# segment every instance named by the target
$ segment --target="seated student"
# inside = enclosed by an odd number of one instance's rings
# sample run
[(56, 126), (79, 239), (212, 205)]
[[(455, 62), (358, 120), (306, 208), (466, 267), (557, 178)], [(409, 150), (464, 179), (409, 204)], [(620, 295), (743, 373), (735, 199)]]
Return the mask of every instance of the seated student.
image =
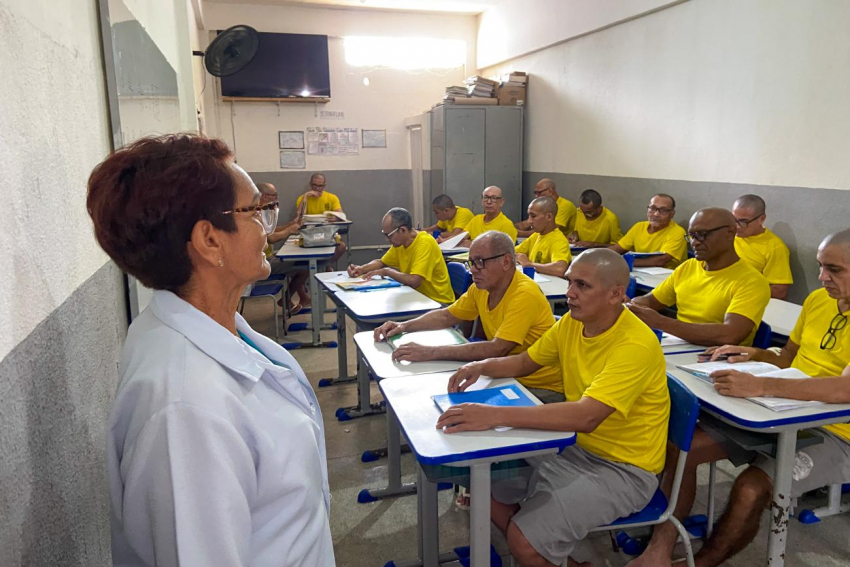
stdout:
[(567, 268), (572, 258), (569, 243), (564, 235), (557, 227), (555, 219), (558, 209), (555, 201), (548, 197), (540, 197), (530, 203), (528, 209), (528, 216), (534, 231), (529, 237), (516, 248), (517, 256), (517, 262), (524, 267), (532, 267), (539, 273), (563, 278)]
[(382, 232), (393, 246), (382, 257), (363, 265), (350, 265), (347, 270), (350, 277), (362, 276), (367, 279), (376, 276), (388, 277), (417, 290), (426, 296), (442, 304), (453, 303), (454, 297), (446, 265), (438, 245), (430, 234), (413, 229), (411, 215), (405, 208), (391, 208), (382, 219)]
[(489, 186), (482, 192), (482, 203), (484, 210), (484, 214), (476, 215), (467, 225), (465, 229), (469, 234), (467, 238), (462, 241), (460, 246), (469, 247), (474, 239), (485, 232), (491, 230), (496, 230), (507, 234), (512, 240), (516, 241), (517, 232), (512, 222), (501, 212), (504, 202), (501, 189), (495, 186)]
[[(559, 196), (554, 183), (551, 179), (545, 178), (539, 181), (536, 185), (534, 191), (535, 198), (544, 197), (548, 197), (554, 200), (557, 204), (557, 214), (555, 220), (557, 227), (566, 235), (572, 233), (575, 227), (576, 211), (576, 207), (568, 200)], [(530, 219), (513, 224), (517, 229), (517, 233), (519, 237), (528, 237), (535, 231), (532, 229)]]
[(738, 255), (766, 277), (770, 285), (771, 297), (785, 299), (793, 279), (790, 267), (790, 253), (788, 248), (780, 238), (764, 226), (766, 215), (765, 201), (760, 196), (748, 194), (738, 198), (733, 205), (732, 212), (736, 219), (737, 227), (737, 237), (735, 241), (735, 248)]
[[(499, 357), (524, 352), (554, 324), (555, 320), (549, 305), (538, 285), (516, 269), (513, 242), (503, 233), (489, 230), (474, 241), (469, 253), (473, 284), (456, 302), (446, 308), (430, 312), (410, 321), (385, 323), (375, 330), (375, 340), (379, 341), (401, 333), (445, 328), (480, 317), (487, 341), (438, 347), (428, 347), (413, 343), (404, 344), (395, 349), (392, 356), (395, 361), (453, 360), (470, 361)], [(545, 403), (564, 401), (562, 381), (559, 368), (555, 366), (544, 366), (517, 379)]]
[(573, 246), (587, 248), (607, 247), (618, 242), (623, 236), (617, 216), (608, 209), (602, 206), (601, 194), (592, 189), (588, 189), (581, 193), (579, 208), (582, 214), (577, 214), (574, 231), (568, 235), (570, 242)]
[(641, 253), (646, 252), (663, 252), (662, 255), (643, 258), (636, 258), (634, 265), (638, 267), (659, 267), (674, 268), (687, 258), (687, 244), (685, 238), (685, 230), (673, 220), (675, 213), (675, 201), (672, 196), (665, 194), (656, 194), (651, 199), (647, 209), (647, 221), (639, 222), (634, 225), (619, 242), (609, 247), (622, 255), (628, 251)]
[[(695, 257), (684, 262), (650, 294), (633, 299), (628, 308), (649, 326), (663, 331), (697, 345), (712, 346), (727, 344), (751, 345), (770, 297), (767, 280), (747, 263), (740, 260), (734, 250), (735, 219), (728, 210), (717, 208), (707, 208), (697, 211), (691, 218), (687, 236), (694, 249)], [(661, 315), (658, 311), (673, 304), (677, 305), (677, 320)]]
[[(828, 235), (818, 249), (817, 255), (823, 287), (808, 296), (789, 340), (778, 354), (772, 351), (729, 345), (710, 350), (713, 359), (722, 354), (742, 353), (728, 358), (731, 363), (753, 360), (770, 363), (783, 368), (794, 367), (817, 379), (801, 380), (762, 378), (734, 370), (720, 371), (713, 374), (715, 388), (720, 394), (737, 397), (769, 396), (837, 403), (850, 403), (850, 330), (844, 330), (850, 310), (850, 229)], [(697, 565), (709, 567), (719, 565), (747, 546), (758, 532), (761, 515), (772, 496), (773, 459), (761, 456), (734, 483), (728, 508), (695, 559)], [(823, 439), (823, 443), (801, 449), (814, 464), (807, 476), (792, 483), (791, 498), (824, 486), (850, 482), (850, 424), (837, 424), (809, 430)], [(677, 518), (685, 517), (693, 504), (697, 465), (726, 457), (725, 448), (698, 428), (693, 442), (699, 450), (690, 452), (676, 511)], [(668, 523), (657, 527), (650, 544), (642, 556), (630, 563), (630, 567), (671, 566), (670, 558), (677, 536), (675, 528)], [(676, 465), (675, 461), (666, 465), (668, 471)]]
[[(344, 212), (337, 196), (325, 190), (326, 180), (324, 173), (314, 173), (310, 180), (310, 189), (296, 199), (297, 219), (304, 214), (322, 214), (327, 211)], [(290, 288), (296, 292), (299, 298), (299, 304), (291, 306), (291, 314), (295, 316), (302, 308), (310, 307), (311, 301), (306, 285), (309, 274), (308, 270), (294, 270), (292, 278)], [(346, 251), (346, 245), (341, 242), (337, 245), (333, 256), (329, 261), (334, 264)]]
[(447, 434), (505, 426), (577, 432), (577, 443), (558, 454), (526, 458), (533, 469), (530, 479), (520, 478), (493, 483), (492, 520), (506, 536), (511, 553), (521, 565), (577, 565), (570, 557), (575, 544), (586, 536), (589, 530), (640, 510), (649, 502), (658, 485), (656, 475), (663, 469), (670, 405), (664, 358), (657, 337), (623, 306), (630, 273), (624, 260), (611, 250), (591, 250), (578, 255), (567, 271), (569, 312), (524, 353), (465, 364), (449, 380), (449, 391), (463, 390), (482, 376), (509, 377), (530, 373), (548, 364), (560, 364), (567, 402), (533, 407), (496, 407), (465, 403), (448, 409), (436, 422)]
[[(291, 236), (297, 234), (304, 222), (299, 213), (295, 219), (282, 225), (277, 226), (273, 232), (267, 236), (267, 243), (264, 252), (271, 268), (270, 276), (292, 272), (293, 279), (298, 278), (300, 270), (292, 271), (292, 264), (280, 261), (274, 254), (274, 244), (285, 241)], [(274, 185), (270, 183), (258, 183), (257, 187), (261, 194), (261, 205), (278, 201), (278, 194)], [(289, 287), (299, 294), (300, 304), (289, 304), (290, 314), (300, 313), (301, 305), (310, 304), (310, 299), (302, 280), (301, 285)], [(278, 301), (278, 305), (283, 306), (283, 297)]]
[(449, 195), (442, 194), (435, 197), (432, 201), (432, 210), (438, 222), (431, 226), (423, 229), (425, 232), (432, 233), (437, 230), (441, 230), (441, 233), (436, 242), (440, 243), (453, 237), (463, 232), (466, 226), (474, 215), (470, 209), (456, 206)]

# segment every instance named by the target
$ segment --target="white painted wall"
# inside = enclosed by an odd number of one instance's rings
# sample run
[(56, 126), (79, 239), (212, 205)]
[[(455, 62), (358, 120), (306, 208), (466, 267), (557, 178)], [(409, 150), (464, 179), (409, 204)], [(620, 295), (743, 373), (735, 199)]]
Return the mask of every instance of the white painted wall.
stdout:
[(639, 16), (686, 0), (506, 0), (485, 10), (479, 17), (477, 40), (477, 68), (489, 67), (553, 45)]
[[(307, 156), (307, 170), (361, 170), (406, 169), (410, 167), (409, 136), (404, 122), (405, 117), (423, 112), (441, 100), (445, 87), (459, 82), (468, 74), (464, 68), (414, 71), (353, 67), (345, 63), (342, 36), (425, 37), (467, 41), (467, 69), (472, 69), (475, 61), (475, 18), (471, 16), (417, 14), (279, 6), (211, 3), (204, 3), (204, 16), (208, 30), (224, 29), (235, 24), (248, 24), (263, 32), (329, 34), (329, 53), (331, 77), (331, 102), (323, 105), (296, 103), (252, 102), (220, 102), (218, 84), (209, 77), (204, 98), (206, 120), (209, 134), (221, 137), (235, 148), (240, 165), (249, 171), (279, 171), (278, 130), (301, 130), (313, 126), (387, 129), (387, 149), (361, 149), (358, 156)], [(317, 117), (318, 110), (341, 110), (345, 112), (345, 120), (322, 120)], [(368, 87), (363, 84), (364, 76), (372, 82)]]
[[(744, 183), (819, 188), (850, 189), (850, 103), (850, 34), (846, 34), (850, 3), (827, 0), (692, 0), (643, 17), (485, 70), (489, 73), (515, 69), (529, 72), (525, 170), (632, 177)], [(545, 22), (551, 15), (529, 9), (529, 22)], [(488, 53), (479, 52), (480, 60), (493, 59)]]
[(0, 98), (4, 101), (0, 117), (0, 169), (3, 181), (4, 208), (0, 218), (0, 314), (0, 360), (108, 259), (95, 242), (85, 204), (87, 178), (92, 168), (110, 151), (110, 139), (96, 2), (34, 2), (30, 0), (0, 0), (0, 44), (4, 53), (0, 60)]

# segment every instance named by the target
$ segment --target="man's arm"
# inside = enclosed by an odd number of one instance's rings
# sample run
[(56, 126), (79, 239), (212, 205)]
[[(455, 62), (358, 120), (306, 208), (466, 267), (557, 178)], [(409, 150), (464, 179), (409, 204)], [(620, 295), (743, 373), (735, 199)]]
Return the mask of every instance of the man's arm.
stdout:
[(750, 397), (767, 396), (787, 398), (809, 401), (819, 401), (829, 403), (850, 403), (850, 367), (846, 367), (840, 376), (803, 379), (764, 378), (732, 370), (721, 371), (713, 373), (715, 389), (723, 395), (738, 397)]
[(476, 382), (481, 375), (497, 378), (523, 376), (528, 376), (543, 367), (533, 361), (526, 351), (518, 354), (499, 358), (492, 358), (467, 364), (458, 369), (449, 379), (448, 392), (464, 391), (468, 387)]
[(790, 284), (770, 284), (770, 294), (771, 298), (775, 298), (783, 300), (787, 297), (788, 292), (790, 288)]
[(665, 253), (657, 256), (641, 257), (635, 258), (634, 265), (636, 267), (663, 267), (674, 258), (670, 255)]
[(576, 247), (587, 248), (608, 248), (611, 244), (607, 243), (591, 241), (583, 241), (577, 240), (575, 241), (571, 241), (571, 245)]
[(487, 341), (473, 342), (460, 345), (448, 345), (433, 347), (428, 347), (413, 343), (408, 343), (397, 348), (392, 355), (393, 360), (401, 362), (412, 362), (433, 360), (477, 361), (492, 358), (504, 357), (509, 354), (512, 349), (518, 344), (498, 338)]
[[(643, 296), (632, 301), (629, 308), (632, 312), (653, 329), (658, 329), (683, 339), (692, 344), (707, 346), (738, 344), (745, 340), (753, 329), (754, 323), (744, 316), (732, 313), (727, 313), (722, 324), (713, 324), (687, 323), (660, 314), (653, 306), (643, 306), (648, 300), (643, 300)], [(653, 300), (660, 305), (657, 299)]]
[(408, 274), (387, 266), (367, 272), (362, 275), (365, 277), (379, 276), (388, 277), (402, 284), (415, 289), (419, 287), (425, 279), (422, 276), (417, 274)]
[(651, 309), (657, 312), (663, 309), (667, 306), (662, 303), (651, 293), (645, 295), (634, 298), (631, 300), (631, 304)]
[(573, 431), (581, 433), (591, 433), (610, 415), (616, 410), (590, 397), (584, 397), (577, 402), (565, 402), (529, 407), (496, 407), (480, 404), (461, 404), (450, 408), (442, 414), (437, 423), (438, 428), (445, 428), (445, 433), (453, 433), (465, 431), (480, 431), (502, 426), (558, 431)]
[(568, 265), (565, 261), (555, 261), (557, 262), (547, 263), (546, 264), (529, 262), (528, 265), (534, 268), (536, 272), (546, 275), (550, 275), (555, 277), (564, 278)]
[(621, 255), (625, 254), (625, 253), (629, 251), (622, 247), (618, 244), (613, 244), (608, 247), (608, 248), (616, 252)]
[(374, 330), (374, 339), (376, 342), (385, 340), (393, 336), (409, 332), (433, 330), (448, 328), (460, 323), (462, 320), (451, 314), (447, 307), (426, 313), (414, 319), (401, 323), (393, 321), (387, 321)]
[(768, 350), (751, 347), (744, 347), (736, 345), (726, 345), (719, 347), (714, 347), (707, 349), (705, 353), (700, 355), (701, 359), (704, 355), (711, 355), (709, 360), (714, 361), (721, 355), (728, 355), (727, 362), (732, 363), (751, 361), (763, 362), (772, 364), (781, 368), (786, 368), (790, 367), (799, 349), (799, 345), (789, 339), (784, 346), (778, 353), (772, 350)]
[(278, 228), (271, 234), (267, 236), (268, 241), (271, 245), (281, 241), (284, 241), (291, 236), (299, 232), (301, 224), (298, 220), (294, 220)]
[(381, 269), (386, 265), (379, 259), (375, 259), (364, 265), (350, 265), (347, 270), (350, 277), (356, 277)]

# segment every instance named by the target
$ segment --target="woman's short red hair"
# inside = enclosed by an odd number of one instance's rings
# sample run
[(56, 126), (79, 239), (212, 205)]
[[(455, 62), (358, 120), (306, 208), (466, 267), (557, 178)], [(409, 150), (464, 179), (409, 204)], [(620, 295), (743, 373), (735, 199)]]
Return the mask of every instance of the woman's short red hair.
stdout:
[(174, 134), (140, 139), (114, 152), (93, 170), (88, 182), (87, 208), (94, 224), (96, 240), (120, 268), (150, 288), (177, 291), (188, 282), (192, 272), (192, 264), (186, 248), (193, 228), (199, 220), (208, 220), (217, 228), (229, 232), (237, 230), (231, 215), (220, 214), (234, 206), (235, 188), (230, 163), (234, 155), (222, 140), (189, 134)]

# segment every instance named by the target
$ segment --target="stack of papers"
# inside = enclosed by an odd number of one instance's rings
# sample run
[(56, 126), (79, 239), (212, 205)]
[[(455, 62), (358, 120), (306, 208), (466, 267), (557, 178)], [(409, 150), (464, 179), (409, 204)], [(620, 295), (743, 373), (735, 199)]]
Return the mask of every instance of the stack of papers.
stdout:
[(383, 278), (376, 276), (366, 281), (361, 277), (349, 277), (345, 274), (341, 274), (327, 281), (333, 283), (341, 289), (348, 291), (362, 291), (399, 287), (403, 284), (389, 278)]
[(672, 346), (684, 344), (690, 344), (685, 340), (680, 338), (669, 334), (663, 331), (662, 336), (660, 343), (662, 347), (668, 346)]
[(468, 236), (468, 232), (463, 231), (459, 234), (439, 244), (439, 248), (442, 250), (451, 250), (458, 246), (458, 244)]
[(405, 344), (414, 343), (424, 346), (432, 347), (464, 344), (468, 342), (458, 331), (452, 328), (435, 330), (411, 332), (392, 336), (387, 341), (391, 348), (394, 350)]
[(633, 269), (634, 272), (643, 273), (650, 275), (668, 275), (674, 271), (671, 269), (660, 267), (637, 267)]
[(476, 75), (474, 75), (467, 78), (464, 82), (467, 87), (467, 90), (470, 97), (493, 98), (497, 84), (495, 81)]
[[(739, 363), (717, 362), (707, 362), (688, 365), (682, 365), (677, 367), (709, 383), (714, 383), (709, 374), (715, 371), (729, 369), (752, 374), (761, 377), (789, 379), (805, 379), (810, 378), (807, 374), (795, 368), (782, 369), (772, 364), (760, 362), (743, 362)], [(748, 397), (750, 401), (777, 412), (822, 405), (824, 402), (799, 400), (775, 397)]]
[(468, 90), (466, 86), (459, 86), (455, 85), (455, 86), (446, 87), (445, 93), (443, 98), (443, 102), (452, 103), (458, 98), (468, 98)]

